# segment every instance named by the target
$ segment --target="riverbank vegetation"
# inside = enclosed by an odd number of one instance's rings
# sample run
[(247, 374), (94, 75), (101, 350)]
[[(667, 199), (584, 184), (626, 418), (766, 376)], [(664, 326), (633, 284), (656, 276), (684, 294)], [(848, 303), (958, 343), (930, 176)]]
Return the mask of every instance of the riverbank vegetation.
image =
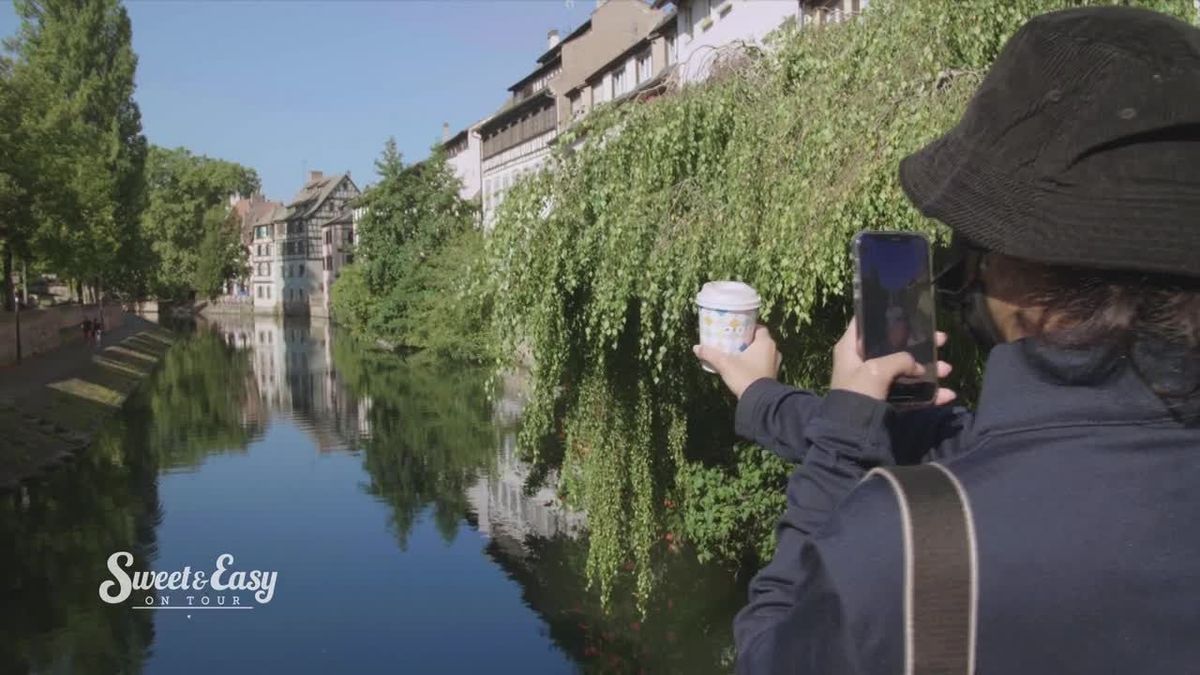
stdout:
[(136, 64), (129, 18), (119, 0), (99, 0), (84, 3), (62, 0), (17, 0), (14, 7), (21, 26), (0, 57), (0, 234), (3, 256), (4, 309), (13, 309), (13, 269), (22, 269), (22, 278), (48, 273), (71, 283), (77, 296), (113, 292), (132, 297), (187, 298), (193, 290), (208, 298), (220, 292), (226, 280), (246, 273), (239, 222), (230, 219), (229, 195), (249, 194), (259, 186), (255, 172), (235, 164), (194, 155), (182, 148), (170, 150), (151, 146), (142, 132), (141, 114), (134, 98)]
[(460, 198), (458, 181), (439, 147), (424, 161), (406, 166), (393, 139), (389, 139), (375, 166), (380, 180), (359, 199), (364, 214), (357, 233), (356, 263), (346, 268), (331, 291), (336, 319), (359, 337), (396, 347), (419, 348), (435, 354), (478, 360), (487, 355), (486, 330), (487, 304), (482, 294), (471, 291), (482, 267), (483, 235), (476, 226), (479, 212), (477, 203)]
[(11, 273), (16, 262), (44, 266), (71, 280), (90, 285), (135, 285), (139, 269), (127, 263), (140, 257), (145, 243), (138, 235), (138, 218), (143, 205), (143, 168), (147, 151), (139, 109), (133, 98), (136, 57), (132, 51), (130, 22), (124, 8), (115, 0), (82, 3), (18, 0), (13, 4), (21, 23), (19, 32), (6, 45), (6, 55), (0, 59), (0, 204), (0, 236), (4, 249), (5, 308), (12, 309)]
[(147, 271), (146, 290), (161, 299), (186, 299), (193, 290), (199, 297), (211, 298), (221, 294), (227, 280), (246, 276), (248, 268), (248, 251), (242, 239), (241, 220), (230, 207), (229, 197), (236, 194), (251, 195), (259, 189), (259, 179), (255, 171), (233, 162), (196, 155), (184, 148), (167, 149), (151, 145), (146, 162), (146, 206), (141, 218), (141, 233), (148, 243), (144, 265)]
[[(860, 17), (836, 26), (778, 31), (771, 49), (728, 62), (713, 80), (643, 104), (612, 108), (591, 114), (559, 140), (558, 169), (521, 184), (504, 201), (488, 249), (494, 292), (494, 330), (503, 355), (527, 349), (536, 367), (520, 445), (531, 459), (561, 469), (563, 489), (574, 504), (588, 510), (590, 535), (589, 576), (605, 598), (629, 577), (636, 596), (645, 599), (655, 584), (654, 553), (681, 537), (694, 541), (706, 556), (761, 562), (769, 553), (788, 468), (762, 450), (731, 451), (732, 403), (717, 379), (699, 370), (689, 347), (696, 341), (693, 296), (706, 279), (735, 278), (751, 283), (763, 296), (762, 318), (782, 340), (784, 381), (821, 390), (827, 385), (830, 347), (845, 326), (850, 312), (848, 241), (862, 228), (917, 230), (944, 242), (946, 233), (910, 207), (897, 181), (898, 161), (952, 126), (1005, 40), (1031, 15), (1079, 3), (1060, 0), (976, 0), (948, 5), (931, 0), (878, 1)], [(1192, 2), (1163, 0), (1133, 3), (1193, 18)], [(565, 151), (578, 138), (584, 143), (578, 152)]]

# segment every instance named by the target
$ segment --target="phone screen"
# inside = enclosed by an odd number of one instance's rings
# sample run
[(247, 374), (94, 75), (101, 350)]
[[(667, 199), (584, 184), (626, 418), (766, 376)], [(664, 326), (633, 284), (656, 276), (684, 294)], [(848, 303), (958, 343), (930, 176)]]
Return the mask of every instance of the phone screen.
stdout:
[(926, 378), (899, 378), (890, 390), (889, 401), (915, 403), (932, 401), (936, 392), (935, 361), (935, 305), (931, 275), (929, 244), (923, 236), (908, 233), (863, 232), (856, 238), (857, 296), (856, 316), (865, 359), (880, 357), (903, 350), (910, 352), (918, 362), (926, 366)]

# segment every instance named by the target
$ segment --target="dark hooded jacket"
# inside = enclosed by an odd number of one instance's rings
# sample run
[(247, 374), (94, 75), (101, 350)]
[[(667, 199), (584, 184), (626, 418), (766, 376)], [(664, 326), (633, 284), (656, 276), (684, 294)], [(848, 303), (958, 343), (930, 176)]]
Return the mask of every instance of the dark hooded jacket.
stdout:
[(936, 461), (949, 468), (967, 490), (979, 546), (979, 613), (976, 672), (1031, 675), (1073, 673), (1192, 673), (1200, 669), (1200, 481), (1200, 429), (1195, 422), (1195, 405), (1170, 407), (1147, 386), (1128, 360), (1102, 352), (1051, 348), (1029, 339), (997, 346), (989, 356), (977, 412), (945, 408), (898, 413), (880, 401), (836, 389), (823, 398), (764, 378), (750, 385), (737, 405), (737, 432), (801, 464), (790, 479), (786, 513), (779, 524), (777, 554), (751, 583), (749, 603), (735, 621), (739, 673), (890, 674), (904, 673), (902, 610), (903, 542), (896, 498), (884, 481), (859, 482), (873, 466)]

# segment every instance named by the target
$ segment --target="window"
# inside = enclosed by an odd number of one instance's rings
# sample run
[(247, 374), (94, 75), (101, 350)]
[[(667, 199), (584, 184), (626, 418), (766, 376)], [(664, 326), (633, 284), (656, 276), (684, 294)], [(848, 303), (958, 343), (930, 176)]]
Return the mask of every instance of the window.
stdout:
[(326, 255), (323, 261), (323, 270), (332, 270), (333, 266), (332, 259), (332, 255)]
[(651, 54), (647, 51), (638, 57), (637, 62), (637, 81), (639, 84), (650, 79), (652, 71), (652, 63)]
[(614, 98), (625, 94), (627, 90), (625, 73), (625, 69), (621, 68), (612, 72), (612, 86)]
[(347, 229), (344, 233), (344, 242), (348, 244), (353, 244), (354, 238), (354, 233), (352, 229)]
[(683, 7), (679, 10), (679, 21), (678, 25), (682, 32), (690, 37), (693, 32), (693, 28), (692, 24), (693, 20), (693, 10), (690, 4)]
[(303, 277), (305, 274), (305, 267), (302, 263), (301, 265), (297, 265), (297, 275)]
[(592, 95), (593, 105), (597, 105), (605, 101), (603, 83), (604, 85), (603, 78), (602, 80), (592, 85)]
[(347, 253), (345, 256), (345, 261), (347, 265), (352, 264), (354, 261), (354, 254), (352, 253)]
[[(258, 286), (257, 289), (257, 297), (259, 298), (263, 298), (263, 286)], [(261, 342), (261, 337), (260, 340)]]
[(332, 230), (327, 230), (325, 234), (325, 243), (328, 244), (332, 244)]

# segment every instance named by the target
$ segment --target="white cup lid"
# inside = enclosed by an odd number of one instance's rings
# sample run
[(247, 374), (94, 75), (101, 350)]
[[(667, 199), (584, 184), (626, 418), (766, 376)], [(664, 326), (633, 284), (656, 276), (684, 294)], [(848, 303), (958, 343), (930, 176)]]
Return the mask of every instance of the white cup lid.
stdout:
[(714, 281), (705, 283), (696, 297), (696, 303), (704, 308), (733, 311), (743, 311), (757, 309), (761, 304), (761, 299), (757, 293), (751, 286), (739, 281)]

